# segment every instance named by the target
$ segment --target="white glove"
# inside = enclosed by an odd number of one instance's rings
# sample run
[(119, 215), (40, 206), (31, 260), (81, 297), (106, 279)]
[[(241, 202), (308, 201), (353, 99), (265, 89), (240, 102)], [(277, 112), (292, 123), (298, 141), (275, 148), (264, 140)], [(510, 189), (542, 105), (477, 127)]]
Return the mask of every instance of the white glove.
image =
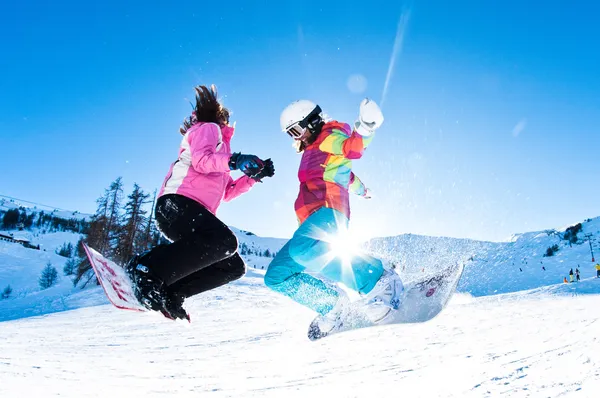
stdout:
[(369, 136), (374, 133), (375, 130), (380, 127), (384, 120), (382, 112), (379, 106), (373, 101), (367, 98), (365, 98), (360, 105), (359, 119), (355, 123), (355, 130), (363, 136)]

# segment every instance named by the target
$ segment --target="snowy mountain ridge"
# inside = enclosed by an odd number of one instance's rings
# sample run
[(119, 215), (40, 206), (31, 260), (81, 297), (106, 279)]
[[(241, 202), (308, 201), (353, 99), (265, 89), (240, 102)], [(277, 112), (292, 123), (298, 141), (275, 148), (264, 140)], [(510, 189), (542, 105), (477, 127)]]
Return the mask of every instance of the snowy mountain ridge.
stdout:
[(81, 213), (78, 211), (72, 211), (53, 207), (33, 202), (25, 201), (21, 199), (12, 198), (7, 196), (0, 195), (0, 212), (4, 212), (13, 209), (24, 209), (27, 213), (44, 211), (43, 212), (51, 214), (56, 217), (67, 219), (72, 219), (90, 221), (92, 214)]

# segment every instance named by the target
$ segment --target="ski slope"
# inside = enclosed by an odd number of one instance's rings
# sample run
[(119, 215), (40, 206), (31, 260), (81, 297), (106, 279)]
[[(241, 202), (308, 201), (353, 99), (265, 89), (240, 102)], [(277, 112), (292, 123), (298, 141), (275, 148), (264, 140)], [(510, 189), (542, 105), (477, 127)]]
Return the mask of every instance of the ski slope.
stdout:
[[(43, 234), (38, 231), (19, 231), (43, 250), (29, 249), (14, 243), (0, 241), (0, 290), (8, 282), (15, 288), (11, 298), (0, 301), (0, 394), (0, 396), (52, 397), (163, 396), (265, 397), (298, 396), (356, 397), (375, 396), (446, 397), (506, 396), (511, 397), (596, 397), (600, 387), (600, 279), (595, 278), (587, 243), (571, 245), (544, 231), (521, 234), (506, 242), (488, 242), (409, 235), (372, 240), (366, 248), (396, 262), (403, 279), (410, 280), (452, 261), (468, 261), (458, 293), (444, 312), (432, 321), (421, 325), (397, 325), (345, 333), (310, 343), (305, 334), (314, 313), (265, 288), (262, 278), (271, 258), (251, 254), (244, 256), (249, 273), (237, 282), (186, 301), (193, 323), (166, 321), (161, 315), (128, 313), (111, 307), (100, 287), (90, 285), (82, 290), (61, 273), (65, 259), (53, 252), (65, 242), (76, 242), (80, 235), (62, 232)], [(262, 237), (235, 229), (239, 242), (254, 252), (277, 252), (286, 240)], [(57, 285), (41, 292), (37, 286), (38, 275), (49, 260), (55, 265), (61, 276)], [(583, 233), (591, 235), (594, 246), (600, 237), (600, 217), (583, 224)], [(560, 283), (570, 268), (580, 266), (582, 282), (569, 284)], [(555, 242), (561, 247), (554, 257), (543, 257), (546, 248)], [(537, 262), (541, 261), (546, 270), (540, 270)]]
[[(546, 231), (539, 231), (517, 234), (506, 242), (486, 242), (454, 238), (421, 236), (408, 234), (394, 237), (374, 239), (367, 244), (367, 249), (382, 257), (397, 262), (401, 276), (408, 280), (431, 269), (444, 268), (447, 264), (458, 261), (464, 261), (466, 265), (464, 274), (457, 290), (477, 296), (483, 296), (513, 292), (561, 283), (564, 277), (568, 278), (570, 269), (580, 269), (581, 279), (596, 276), (594, 265), (600, 261), (600, 217), (581, 222), (582, 230), (578, 235), (578, 242), (572, 245), (560, 237), (568, 226)], [(546, 249), (555, 244), (559, 246), (559, 251), (551, 257), (545, 257)], [(590, 247), (586, 235), (589, 235), (596, 252), (595, 262), (591, 261)]]
[[(34, 245), (40, 245), (40, 250), (30, 249), (18, 244), (0, 240), (0, 293), (8, 284), (14, 289), (9, 299), (0, 300), (0, 322), (31, 316), (35, 316), (96, 305), (103, 305), (109, 303), (103, 292), (95, 283), (90, 283), (82, 289), (82, 284), (88, 279), (84, 277), (78, 286), (74, 288), (72, 277), (63, 275), (63, 269), (67, 259), (54, 252), (66, 243), (70, 243), (75, 246), (82, 235), (69, 232), (42, 233), (41, 229), (36, 228), (32, 230), (14, 231), (0, 231), (0, 233), (7, 235), (11, 234), (16, 238), (26, 239)], [(241, 245), (243, 243), (254, 252), (261, 253), (268, 249), (271, 253), (275, 253), (286, 243), (285, 239), (259, 237), (251, 233), (233, 228)], [(45, 290), (40, 290), (38, 280), (43, 269), (50, 262), (58, 271), (58, 281), (55, 285)], [(243, 256), (248, 269), (266, 270), (272, 258), (251, 254)]]
[[(373, 396), (460, 397), (504, 396), (513, 397), (595, 397), (600, 389), (600, 300), (598, 295), (558, 296), (543, 291), (474, 298), (458, 295), (445, 311), (431, 322), (419, 325), (389, 326), (345, 333), (312, 343), (306, 337), (306, 328), (313, 316), (311, 312), (268, 290), (263, 286), (260, 273), (251, 270), (247, 276), (238, 282), (193, 299), (187, 304), (192, 316), (192, 323), (166, 321), (158, 315), (130, 313), (106, 305), (0, 323), (0, 396), (47, 397), (203, 396), (220, 397), (359, 397)], [(599, 280), (588, 280), (575, 285), (600, 284)]]

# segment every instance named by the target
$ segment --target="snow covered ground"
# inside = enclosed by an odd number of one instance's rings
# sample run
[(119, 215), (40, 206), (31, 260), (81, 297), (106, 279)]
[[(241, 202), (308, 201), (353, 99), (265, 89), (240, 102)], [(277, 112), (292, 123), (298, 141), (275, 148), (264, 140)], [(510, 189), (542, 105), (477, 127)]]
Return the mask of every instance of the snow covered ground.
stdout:
[[(91, 283), (82, 290), (80, 285), (73, 287), (72, 277), (63, 275), (63, 267), (68, 259), (55, 253), (56, 249), (67, 243), (76, 245), (81, 235), (68, 232), (57, 232), (42, 234), (39, 230), (29, 231), (9, 231), (14, 235), (30, 241), (35, 245), (40, 245), (41, 250), (26, 248), (19, 244), (4, 241), (0, 241), (0, 294), (8, 284), (12, 287), (13, 291), (9, 299), (0, 300), (0, 321), (12, 320), (32, 316), (41, 315), (95, 305), (101, 305), (109, 302), (100, 288)], [(285, 239), (265, 238), (235, 229), (240, 243), (244, 243), (250, 250), (261, 253), (268, 249), (273, 254), (285, 244)], [(44, 290), (40, 290), (38, 283), (39, 276), (48, 262), (57, 269), (59, 276), (56, 285)], [(272, 258), (250, 254), (244, 256), (248, 269), (266, 270)], [(8, 234), (7, 230), (0, 233)]]
[[(224, 397), (357, 397), (375, 396), (462, 397), (506, 396), (515, 397), (596, 397), (600, 388), (600, 295), (556, 296), (550, 290), (475, 298), (459, 294), (442, 314), (427, 324), (389, 326), (345, 333), (312, 343), (306, 337), (307, 326), (313, 316), (311, 312), (264, 288), (259, 272), (252, 271), (239, 282), (190, 300), (192, 323), (164, 321), (159, 315), (131, 313), (105, 305), (0, 323), (0, 396), (15, 397), (205, 396)], [(570, 288), (600, 284), (600, 280), (591, 279)]]
[[(76, 245), (80, 235), (68, 232), (59, 232), (44, 234), (28, 231), (16, 231), (14, 234), (29, 240), (36, 245), (40, 244), (40, 250), (31, 249), (15, 243), (0, 241), (0, 293), (9, 284), (13, 290), (8, 300), (0, 300), (0, 321), (20, 318), (24, 317), (77, 308), (95, 303), (102, 302), (102, 292), (89, 291), (73, 287), (72, 279), (63, 274), (63, 269), (67, 259), (55, 253), (56, 249), (67, 243)], [(45, 290), (39, 290), (38, 279), (43, 269), (49, 263), (56, 268), (59, 274), (57, 284)]]
[[(444, 267), (448, 264), (457, 261), (466, 261), (465, 273), (457, 289), (478, 296), (482, 296), (520, 291), (560, 283), (564, 277), (569, 278), (569, 271), (579, 268), (582, 279), (597, 275), (594, 266), (600, 259), (600, 216), (581, 223), (582, 227), (576, 243), (572, 244), (562, 238), (566, 227), (554, 230), (530, 232), (514, 235), (509, 242), (486, 242), (463, 239), (421, 236), (408, 234), (394, 237), (373, 239), (367, 246), (377, 254), (397, 261), (401, 275), (408, 279), (431, 268)], [(551, 257), (544, 256), (547, 249), (556, 244), (559, 250)], [(595, 262), (591, 262), (591, 256), (588, 235), (595, 250)]]
[[(587, 242), (570, 245), (557, 235), (542, 231), (518, 235), (508, 242), (486, 242), (410, 235), (374, 240), (368, 247), (397, 260), (403, 279), (418, 277), (451, 261), (469, 259), (459, 292), (445, 311), (431, 322), (418, 325), (397, 325), (345, 333), (310, 343), (305, 334), (314, 313), (266, 289), (262, 278), (271, 258), (252, 254), (245, 255), (249, 274), (235, 283), (189, 300), (186, 304), (192, 316), (192, 323), (167, 321), (159, 315), (131, 313), (111, 307), (100, 287), (74, 288), (70, 278), (61, 274), (65, 259), (53, 251), (66, 242), (75, 243), (80, 235), (60, 232), (51, 234), (21, 232), (42, 250), (28, 249), (18, 244), (0, 241), (0, 290), (9, 282), (14, 290), (10, 298), (0, 301), (0, 396), (17, 397), (195, 396), (234, 397), (361, 397), (368, 396), (465, 397), (507, 396), (514, 397), (597, 397), (600, 390), (600, 279), (595, 279)], [(235, 230), (239, 240), (251, 253), (277, 252), (286, 240), (260, 237), (248, 232)], [(37, 277), (47, 262), (54, 264), (61, 275), (57, 285), (42, 291), (37, 286)], [(600, 242), (600, 217), (584, 223), (581, 235), (590, 234), (595, 248)], [(582, 280), (578, 283), (560, 283), (570, 268), (580, 266)], [(543, 257), (546, 247), (558, 243), (561, 249), (552, 257)]]

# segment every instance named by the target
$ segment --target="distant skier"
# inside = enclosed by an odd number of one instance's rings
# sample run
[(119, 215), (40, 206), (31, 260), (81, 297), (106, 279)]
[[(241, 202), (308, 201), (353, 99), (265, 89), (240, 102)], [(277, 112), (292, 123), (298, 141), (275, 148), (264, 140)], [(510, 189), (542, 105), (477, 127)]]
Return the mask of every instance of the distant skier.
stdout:
[(580, 273), (579, 268), (576, 268), (575, 275), (576, 273), (576, 281), (579, 282), (580, 280)]
[[(295, 101), (283, 110), (280, 119), (281, 129), (295, 140), (297, 151), (302, 154), (299, 170), (300, 190), (294, 206), (300, 225), (290, 241), (281, 249), (269, 266), (265, 278), (265, 284), (272, 289), (319, 313), (309, 328), (309, 337), (323, 336), (339, 327), (349, 301), (348, 296), (334, 285), (336, 281), (365, 296), (374, 303), (369, 314), (373, 319), (383, 319), (394, 308), (398, 308), (403, 285), (397, 273), (378, 259), (364, 254), (351, 259), (349, 264), (343, 264), (341, 259), (332, 255), (329, 241), (341, 230), (346, 230), (350, 218), (349, 191), (369, 199), (369, 192), (360, 180), (352, 171), (352, 160), (361, 158), (366, 148), (372, 140), (376, 129), (381, 125), (384, 119), (379, 106), (374, 102), (366, 99), (361, 102), (359, 117), (353, 128), (349, 124), (327, 119), (319, 106), (308, 100)], [(320, 278), (313, 276), (307, 272), (317, 274)]]
[(600, 278), (600, 263), (597, 263), (595, 267), (595, 268), (597, 272), (597, 278)]
[[(218, 102), (216, 88), (213, 84), (209, 90), (205, 85), (196, 87), (196, 103), (191, 116), (185, 120), (180, 132), (183, 136), (178, 158), (172, 165), (163, 183), (156, 206), (155, 216), (160, 232), (173, 243), (156, 246), (142, 255), (133, 257), (125, 268), (134, 283), (136, 298), (148, 309), (159, 311), (169, 317), (183, 319), (189, 317), (182, 306), (186, 298), (223, 285), (239, 278), (245, 274), (245, 264), (237, 251), (238, 243), (234, 233), (214, 215), (222, 201), (229, 201), (246, 192), (257, 182), (274, 175), (273, 163), (269, 159), (264, 161), (254, 155), (231, 153), (230, 142), (235, 128), (229, 124), (229, 111)], [(231, 170), (241, 170), (245, 175), (234, 181), (230, 175)]]
[(574, 282), (574, 275), (573, 270), (571, 267), (569, 274), (570, 282)]

